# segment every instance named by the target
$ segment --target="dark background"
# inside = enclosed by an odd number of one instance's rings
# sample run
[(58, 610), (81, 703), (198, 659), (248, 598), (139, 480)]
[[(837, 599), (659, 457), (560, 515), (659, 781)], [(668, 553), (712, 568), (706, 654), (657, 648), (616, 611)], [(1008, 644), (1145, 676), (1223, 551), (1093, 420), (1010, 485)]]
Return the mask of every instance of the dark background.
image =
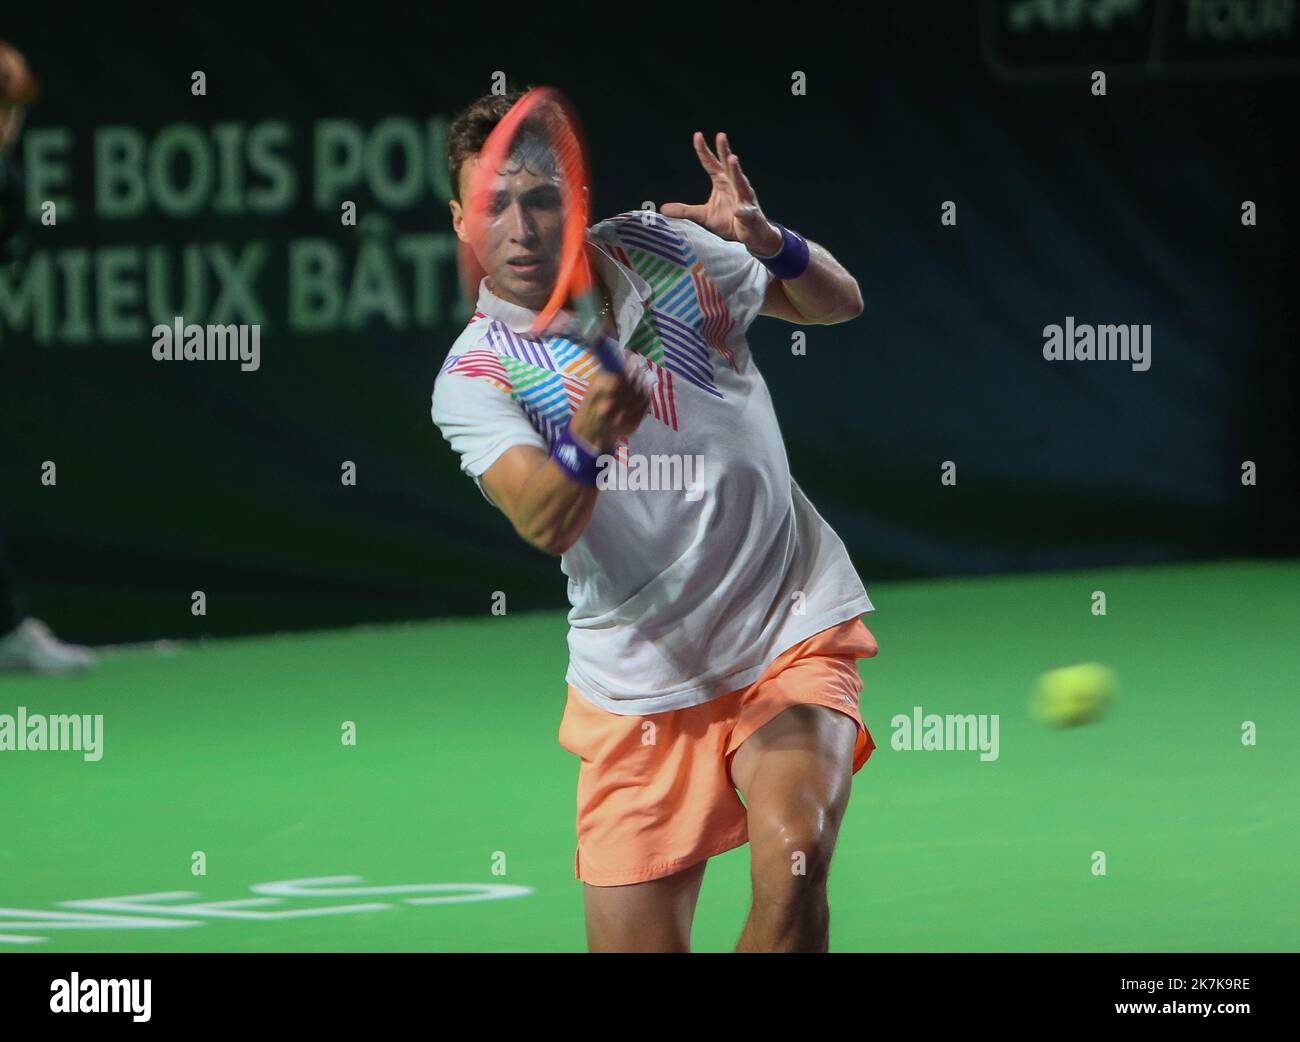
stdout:
[[(868, 310), (848, 325), (809, 328), (807, 357), (790, 354), (791, 326), (760, 318), (749, 339), (776, 402), (795, 477), (847, 545), (864, 580), (1296, 553), (1297, 389), (1296, 33), (1228, 23), (1194, 37), (1188, 3), (1172, 3), (1157, 37), (1151, 1), (1130, 18), (1097, 25), (1098, 4), (1076, 25), (1009, 27), (1021, 4), (908, 5), (888, 15), (806, 7), (704, 15), (698, 7), (605, 8), (568, 26), (540, 19), (543, 8), (400, 5), (260, 9), (255, 17), (185, 8), (6, 5), (0, 35), (24, 51), (44, 91), (27, 124), (72, 128), (79, 214), (55, 228), (28, 228), (26, 250), (108, 245), (330, 238), (354, 256), (359, 231), (311, 204), (309, 127), (319, 118), (451, 117), (504, 71), (512, 85), (554, 83), (572, 96), (587, 125), (600, 216), (668, 200), (703, 201), (708, 187), (690, 146), (691, 132), (727, 130), (768, 214), (827, 246), (860, 281)], [(0, 328), (0, 507), (27, 606), (72, 639), (102, 641), (258, 631), (486, 611), (492, 591), (506, 590), (512, 610), (565, 605), (559, 562), (526, 546), (465, 476), (427, 414), (433, 379), (463, 320), (397, 331), (378, 319), (358, 330), (294, 336), (287, 329), (282, 250), (258, 282), (268, 313), (258, 373), (225, 363), (158, 364), (140, 343), (36, 344), (28, 331)], [(200, 215), (179, 221), (152, 209), (137, 221), (96, 221), (90, 203), (93, 129), (276, 118), (298, 128), (289, 156), (305, 186), (294, 209), (273, 217)], [(1153, 364), (1044, 362), (1042, 328), (1070, 314), (1080, 323), (1151, 323)], [(430, 198), (386, 217), (396, 232), (448, 230), (445, 200)], [(1107, 97), (1089, 93), (1092, 68), (1110, 73)], [(40, 485), (42, 460), (58, 462), (58, 487)], [(191, 591), (207, 591), (208, 616), (190, 616)], [(341, 461), (357, 461), (358, 486), (340, 485)], [(1241, 486), (1242, 460), (1258, 464), (1259, 486)], [(208, 96), (190, 95), (192, 70), (207, 72)], [(942, 201), (958, 203), (958, 226), (940, 225)], [(1258, 204), (1258, 227), (1241, 226), (1241, 203)], [(792, 71), (807, 73), (807, 97), (790, 95)], [(957, 463), (958, 485), (940, 485), (942, 461)], [(349, 195), (370, 216), (377, 203), (361, 189)]]

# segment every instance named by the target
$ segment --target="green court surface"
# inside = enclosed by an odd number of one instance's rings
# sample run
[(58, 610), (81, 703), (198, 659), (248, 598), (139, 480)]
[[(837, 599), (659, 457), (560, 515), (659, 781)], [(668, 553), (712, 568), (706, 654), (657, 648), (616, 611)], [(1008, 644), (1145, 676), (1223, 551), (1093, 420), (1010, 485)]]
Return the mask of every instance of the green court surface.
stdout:
[[(491, 617), (478, 618), (113, 651), (81, 678), (0, 678), (0, 714), (103, 714), (103, 757), (91, 763), (76, 751), (0, 751), (0, 951), (583, 951), (581, 884), (573, 879), (575, 760), (555, 740), (565, 699), (564, 614)], [(864, 663), (863, 714), (880, 746), (857, 778), (831, 874), (832, 951), (1253, 951), (1296, 950), (1300, 937), (1297, 867), (1300, 863), (1300, 564), (1251, 562), (871, 585), (880, 657)], [(1052, 731), (1031, 721), (1025, 704), (1035, 676), (1047, 669), (1093, 659), (1116, 669), (1121, 689), (1112, 715), (1085, 727)], [(693, 934), (696, 951), (730, 951), (748, 908), (748, 848), (710, 861)], [(924, 713), (999, 715), (998, 758), (982, 762), (977, 751), (910, 751), (891, 748), (892, 717)], [(155, 910), (71, 908), (66, 902), (128, 897)], [(355, 747), (340, 740), (345, 720), (356, 722)], [(1096, 590), (1107, 595), (1106, 616), (1091, 613)], [(191, 873), (193, 852), (205, 854), (206, 875)], [(1242, 743), (1245, 722), (1257, 728), (1257, 744)], [(1094, 875), (1095, 851), (1105, 854), (1105, 875)], [(328, 885), (286, 882), (352, 876)]]

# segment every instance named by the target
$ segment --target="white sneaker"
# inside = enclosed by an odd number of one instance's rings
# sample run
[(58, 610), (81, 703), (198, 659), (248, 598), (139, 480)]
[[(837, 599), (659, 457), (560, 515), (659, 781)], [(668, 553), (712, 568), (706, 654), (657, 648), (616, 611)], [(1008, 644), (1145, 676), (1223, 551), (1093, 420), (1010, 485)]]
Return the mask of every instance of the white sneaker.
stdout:
[(62, 642), (56, 638), (45, 624), (39, 620), (28, 618), (10, 633), (0, 638), (0, 671), (30, 671), (46, 674), (66, 673), (85, 669), (94, 663), (95, 657), (91, 649)]

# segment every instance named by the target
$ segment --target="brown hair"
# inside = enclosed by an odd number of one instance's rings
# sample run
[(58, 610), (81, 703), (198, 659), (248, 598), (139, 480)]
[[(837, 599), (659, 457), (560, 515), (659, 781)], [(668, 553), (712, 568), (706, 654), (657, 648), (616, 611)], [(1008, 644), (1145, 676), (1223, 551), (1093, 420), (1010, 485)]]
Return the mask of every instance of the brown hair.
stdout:
[(21, 53), (6, 42), (0, 40), (0, 100), (20, 105), (28, 105), (35, 101), (39, 94), (38, 84)]
[(459, 175), (464, 162), (478, 153), (482, 148), (491, 132), (514, 104), (525, 94), (527, 90), (514, 90), (503, 95), (489, 94), (478, 98), (457, 115), (451, 124), (448, 136), (448, 166), (450, 177), (451, 198), (460, 201)]

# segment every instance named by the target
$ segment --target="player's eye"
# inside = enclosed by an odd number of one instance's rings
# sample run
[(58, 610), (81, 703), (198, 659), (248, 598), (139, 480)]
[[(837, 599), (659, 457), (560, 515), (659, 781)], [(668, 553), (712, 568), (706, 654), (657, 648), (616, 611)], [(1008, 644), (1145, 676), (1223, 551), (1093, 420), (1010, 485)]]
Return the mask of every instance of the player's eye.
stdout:
[(559, 209), (562, 204), (562, 194), (556, 186), (539, 187), (530, 192), (528, 198), (528, 203), (531, 208), (541, 210), (552, 210)]

